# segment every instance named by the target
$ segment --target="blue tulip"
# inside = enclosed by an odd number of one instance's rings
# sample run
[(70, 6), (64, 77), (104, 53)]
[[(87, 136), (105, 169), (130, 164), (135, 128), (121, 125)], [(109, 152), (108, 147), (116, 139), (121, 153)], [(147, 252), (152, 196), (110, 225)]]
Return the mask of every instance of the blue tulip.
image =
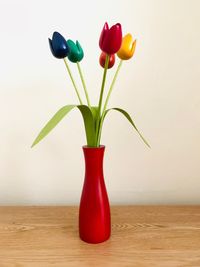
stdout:
[(63, 36), (59, 33), (58, 32), (54, 32), (53, 34), (52, 41), (50, 38), (49, 41), (50, 49), (53, 55), (57, 58), (61, 59), (67, 57), (69, 52), (69, 48), (67, 42)]

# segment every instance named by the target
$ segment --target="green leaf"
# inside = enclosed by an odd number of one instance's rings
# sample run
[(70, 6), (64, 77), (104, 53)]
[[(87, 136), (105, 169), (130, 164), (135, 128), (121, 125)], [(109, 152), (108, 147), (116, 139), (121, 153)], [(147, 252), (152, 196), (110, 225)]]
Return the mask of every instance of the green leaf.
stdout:
[(99, 140), (100, 140), (102, 128), (103, 122), (105, 118), (105, 117), (110, 110), (115, 110), (120, 112), (120, 113), (124, 115), (134, 128), (137, 132), (146, 145), (150, 148), (150, 145), (148, 143), (142, 135), (136, 126), (131, 117), (126, 111), (120, 108), (113, 108), (106, 110), (104, 114), (102, 116), (100, 130), (99, 136)]
[(91, 110), (93, 115), (94, 120), (96, 120), (98, 112), (98, 106), (91, 106)]
[(96, 126), (98, 114), (98, 106), (91, 106), (91, 110), (93, 115), (95, 126), (95, 130), (97, 126), (97, 124)]
[(63, 107), (50, 119), (50, 120), (44, 127), (40, 132), (36, 138), (32, 145), (32, 147), (34, 146), (42, 140), (45, 136), (49, 134), (49, 133), (64, 117), (66, 115), (73, 109), (76, 107), (79, 109), (82, 115), (84, 122), (86, 134), (87, 141), (87, 145), (90, 146), (95, 146), (95, 128), (94, 119), (92, 113), (92, 112), (88, 106), (84, 105), (68, 105)]
[(85, 128), (87, 141), (87, 145), (91, 147), (95, 147), (95, 122), (92, 111), (91, 110), (88, 106), (84, 105), (78, 105), (77, 107), (81, 112), (83, 117)]

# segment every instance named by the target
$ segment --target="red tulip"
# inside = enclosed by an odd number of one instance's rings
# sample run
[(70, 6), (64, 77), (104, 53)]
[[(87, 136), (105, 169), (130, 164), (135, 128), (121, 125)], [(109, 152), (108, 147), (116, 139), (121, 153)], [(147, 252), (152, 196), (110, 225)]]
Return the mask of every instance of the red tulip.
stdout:
[[(105, 68), (106, 54), (107, 53), (102, 52), (99, 59), (99, 62), (102, 67)], [(115, 54), (111, 54), (109, 57), (108, 69), (113, 67), (113, 66), (115, 62)]]
[(118, 23), (114, 25), (109, 29), (107, 22), (104, 25), (99, 41), (99, 45), (102, 51), (108, 54), (115, 54), (120, 48), (122, 41), (122, 33), (121, 24)]

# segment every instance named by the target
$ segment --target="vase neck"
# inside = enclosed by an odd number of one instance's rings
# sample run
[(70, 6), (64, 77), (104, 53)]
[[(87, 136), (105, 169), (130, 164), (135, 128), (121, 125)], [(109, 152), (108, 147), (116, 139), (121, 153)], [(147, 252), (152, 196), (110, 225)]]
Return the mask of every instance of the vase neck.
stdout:
[(84, 156), (85, 160), (85, 170), (87, 174), (92, 174), (87, 177), (94, 177), (94, 175), (98, 175), (97, 174), (101, 176), (102, 173), (103, 175), (103, 160), (104, 156), (105, 146), (101, 146), (97, 148), (95, 148), (85, 147), (87, 146), (83, 147)]

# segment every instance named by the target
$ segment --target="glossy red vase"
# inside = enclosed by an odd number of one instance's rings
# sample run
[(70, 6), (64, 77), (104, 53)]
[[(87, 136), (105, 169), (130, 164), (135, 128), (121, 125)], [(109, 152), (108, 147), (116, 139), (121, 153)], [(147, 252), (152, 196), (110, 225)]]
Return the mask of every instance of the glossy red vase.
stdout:
[(105, 146), (101, 146), (97, 148), (91, 148), (84, 145), (83, 149), (85, 161), (85, 176), (81, 199), (80, 201), (79, 216), (79, 230), (80, 238), (84, 241), (90, 243), (99, 243), (107, 240), (110, 236), (111, 229), (110, 210), (109, 200), (108, 197), (104, 180), (103, 169), (103, 161)]

